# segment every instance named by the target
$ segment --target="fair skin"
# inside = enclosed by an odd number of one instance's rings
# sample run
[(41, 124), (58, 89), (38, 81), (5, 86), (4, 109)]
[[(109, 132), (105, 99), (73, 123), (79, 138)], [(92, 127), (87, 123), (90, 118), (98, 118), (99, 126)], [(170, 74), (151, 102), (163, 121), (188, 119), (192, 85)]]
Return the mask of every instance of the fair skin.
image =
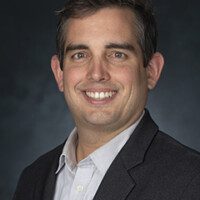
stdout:
[(160, 76), (164, 63), (162, 55), (159, 52), (154, 54), (147, 67), (143, 66), (142, 54), (136, 39), (136, 33), (133, 27), (133, 14), (129, 9), (113, 8), (105, 8), (93, 14), (80, 19), (78, 18), (68, 20), (66, 35), (66, 54), (63, 63), (63, 70), (61, 70), (59, 61), (56, 55), (52, 57), (51, 63), (52, 69), (60, 91), (64, 93), (65, 98), (75, 120), (78, 131), (77, 160), (78, 162), (134, 123), (141, 115), (146, 103), (148, 91), (154, 88)]

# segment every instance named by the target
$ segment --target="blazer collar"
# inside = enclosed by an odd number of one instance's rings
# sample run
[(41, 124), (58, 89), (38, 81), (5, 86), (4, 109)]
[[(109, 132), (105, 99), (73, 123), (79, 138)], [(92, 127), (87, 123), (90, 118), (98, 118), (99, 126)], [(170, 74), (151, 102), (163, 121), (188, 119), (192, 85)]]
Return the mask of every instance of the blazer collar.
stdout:
[(143, 163), (144, 158), (145, 154), (149, 147), (158, 130), (158, 126), (154, 123), (150, 116), (148, 111), (145, 109), (145, 114), (133, 133), (130, 138), (120, 152), (111, 165), (106, 174), (100, 185), (94, 198), (94, 200), (124, 200), (134, 187), (135, 185), (134, 177), (132, 177), (128, 171), (129, 170)]
[(145, 110), (145, 114), (133, 133), (121, 152), (120, 151), (120, 156), (123, 160), (124, 163), (127, 170), (132, 168), (143, 162), (144, 157), (150, 145), (158, 130), (158, 127), (152, 119), (148, 111), (149, 110)]

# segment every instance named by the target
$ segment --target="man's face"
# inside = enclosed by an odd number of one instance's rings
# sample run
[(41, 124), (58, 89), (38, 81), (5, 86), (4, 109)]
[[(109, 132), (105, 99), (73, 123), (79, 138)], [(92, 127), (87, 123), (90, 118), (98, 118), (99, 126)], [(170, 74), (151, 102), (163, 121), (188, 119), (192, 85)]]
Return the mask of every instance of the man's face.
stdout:
[(52, 66), (59, 88), (63, 92), (69, 108), (73, 115), (77, 126), (91, 128), (95, 130), (100, 130), (114, 132), (117, 130), (122, 131), (136, 121), (143, 110), (146, 103), (148, 88), (151, 84), (148, 78), (148, 69), (143, 66), (142, 54), (136, 39), (136, 30), (134, 29), (133, 14), (130, 10), (126, 9), (112, 8), (105, 8), (89, 16), (78, 19), (70, 19), (67, 24), (65, 52), (65, 57), (63, 63), (63, 71), (53, 62)]

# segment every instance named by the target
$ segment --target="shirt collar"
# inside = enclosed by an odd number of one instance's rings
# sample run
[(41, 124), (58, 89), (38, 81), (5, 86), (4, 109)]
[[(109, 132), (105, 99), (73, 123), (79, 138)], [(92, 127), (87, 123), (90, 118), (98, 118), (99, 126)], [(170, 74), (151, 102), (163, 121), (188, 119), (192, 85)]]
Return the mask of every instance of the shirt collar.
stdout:
[(77, 162), (76, 160), (76, 156), (75, 151), (76, 153), (77, 132), (77, 128), (75, 127), (70, 134), (63, 148), (63, 150), (59, 160), (59, 164), (58, 168), (56, 172), (56, 174), (63, 168), (66, 163), (70, 171), (74, 171), (73, 170), (76, 166)]

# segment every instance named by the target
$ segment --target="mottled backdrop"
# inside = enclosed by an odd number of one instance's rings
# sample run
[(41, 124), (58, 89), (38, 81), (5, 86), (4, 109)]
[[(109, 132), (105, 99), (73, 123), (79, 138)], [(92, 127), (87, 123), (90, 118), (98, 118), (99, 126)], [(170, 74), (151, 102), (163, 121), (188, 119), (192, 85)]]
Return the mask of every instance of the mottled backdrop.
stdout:
[[(25, 0), (17, 1), (1, 1), (0, 12), (0, 89), (0, 183), (0, 200), (6, 200), (11, 199), (20, 173), (25, 166), (29, 164), (39, 156), (59, 144), (63, 142), (73, 126), (72, 121), (62, 95), (58, 92), (50, 67), (50, 61), (51, 55), (55, 53), (55, 43), (56, 19), (53, 12), (64, 4), (64, 0), (40, 0), (29, 1)], [(175, 0), (171, 1), (161, 0), (154, 0), (158, 22), (158, 28), (160, 33), (159, 40), (159, 49), (165, 56), (165, 68), (158, 86), (150, 95), (148, 107), (161, 129), (188, 146), (200, 151), (200, 133), (199, 129), (200, 119), (199, 115), (200, 81), (200, 14), (199, 9), (200, 5), (200, 1), (196, 0)]]

